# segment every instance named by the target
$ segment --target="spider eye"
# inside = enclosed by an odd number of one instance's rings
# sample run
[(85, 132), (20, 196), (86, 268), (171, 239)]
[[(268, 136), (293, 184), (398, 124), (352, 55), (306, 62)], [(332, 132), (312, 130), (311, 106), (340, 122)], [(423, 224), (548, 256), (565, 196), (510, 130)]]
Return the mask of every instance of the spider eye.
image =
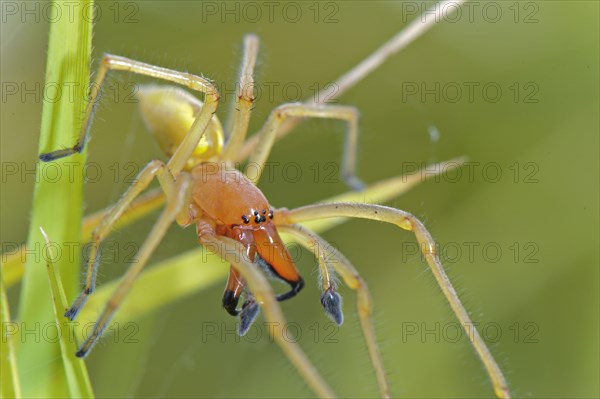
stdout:
[(242, 215), (242, 217), (241, 217), (244, 223), (247, 224), (248, 224), (250, 220), (249, 219), (246, 215)]

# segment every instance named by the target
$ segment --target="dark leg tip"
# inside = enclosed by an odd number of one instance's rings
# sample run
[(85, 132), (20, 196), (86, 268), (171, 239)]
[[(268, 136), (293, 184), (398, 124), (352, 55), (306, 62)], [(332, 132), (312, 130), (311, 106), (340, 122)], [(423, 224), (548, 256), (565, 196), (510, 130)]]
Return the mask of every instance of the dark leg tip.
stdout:
[(248, 331), (258, 314), (260, 309), (258, 305), (253, 298), (245, 302), (240, 313), (240, 323), (238, 333), (240, 336), (244, 336)]
[(76, 145), (72, 148), (62, 149), (39, 155), (39, 159), (44, 162), (48, 162), (69, 156), (75, 153), (82, 153), (83, 147), (79, 145)]
[(73, 321), (76, 317), (79, 312), (80, 308), (74, 306), (70, 308), (64, 313), (64, 316), (68, 318), (69, 320)]
[(323, 294), (321, 298), (321, 302), (328, 317), (338, 325), (342, 325), (343, 321), (342, 304), (342, 300), (341, 296), (330, 287)]
[(53, 160), (54, 158), (52, 154), (53, 153), (44, 153), (46, 154), (41, 154), (39, 155), (39, 159), (44, 162), (48, 162)]
[(346, 175), (345, 177), (344, 175), (344, 180), (349, 187), (354, 191), (362, 191), (366, 188), (366, 184), (361, 180), (357, 177), (353, 175), (350, 176)]
[(85, 358), (87, 354), (87, 352), (82, 349), (81, 349), (76, 352), (76, 357), (81, 358)]

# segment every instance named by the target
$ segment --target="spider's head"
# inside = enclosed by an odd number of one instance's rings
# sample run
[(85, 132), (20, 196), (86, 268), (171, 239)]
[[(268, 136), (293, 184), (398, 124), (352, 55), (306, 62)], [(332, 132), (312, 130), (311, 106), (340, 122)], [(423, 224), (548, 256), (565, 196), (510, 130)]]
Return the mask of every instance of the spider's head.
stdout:
[[(203, 103), (195, 97), (184, 90), (174, 86), (163, 86), (150, 85), (141, 87), (135, 95), (139, 101), (139, 106), (142, 117), (147, 128), (154, 136), (163, 151), (168, 157), (172, 156), (191, 126)], [(207, 161), (216, 156), (223, 150), (223, 129), (217, 117), (214, 115), (205, 133), (187, 163), (185, 169), (189, 170), (199, 163)]]

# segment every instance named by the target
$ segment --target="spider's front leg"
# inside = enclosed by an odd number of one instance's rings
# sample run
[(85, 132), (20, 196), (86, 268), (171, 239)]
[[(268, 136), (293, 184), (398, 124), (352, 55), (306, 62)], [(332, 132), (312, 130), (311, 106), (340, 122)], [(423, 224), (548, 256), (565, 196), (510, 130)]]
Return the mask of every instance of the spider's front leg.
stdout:
[(333, 283), (330, 268), (335, 269), (342, 277), (347, 286), (356, 291), (357, 295), (357, 311), (371, 360), (376, 376), (382, 398), (390, 398), (391, 394), (383, 362), (376, 338), (375, 331), (372, 320), (372, 299), (366, 283), (348, 259), (322, 238), (318, 235), (299, 225), (279, 225), (278, 227), (283, 232), (289, 233), (303, 246), (314, 254), (318, 261), (321, 274), (324, 278), (323, 285), (324, 290), (321, 301), (328, 316), (341, 326), (342, 321), (341, 298), (336, 291)]
[(173, 70), (110, 54), (104, 54), (96, 77), (87, 107), (78, 139), (72, 147), (41, 154), (39, 157), (41, 161), (47, 162), (71, 155), (82, 151), (87, 142), (94, 114), (101, 95), (102, 88), (109, 71), (126, 71), (176, 83), (204, 94), (205, 98), (204, 104), (182, 142), (178, 146), (176, 151), (167, 164), (173, 175), (177, 175), (184, 167), (193, 153), (194, 149), (202, 137), (216, 110), (220, 97), (218, 90), (211, 81), (203, 77)]
[[(93, 330), (76, 354), (79, 357), (85, 357), (104, 331), (116, 311), (129, 292), (135, 281), (146, 265), (155, 249), (159, 245), (170, 226), (181, 213), (186, 211), (186, 206), (189, 202), (191, 197), (191, 183), (189, 174), (183, 173), (179, 175), (177, 181), (169, 180), (166, 176), (166, 167), (161, 161), (153, 161), (144, 169), (143, 176), (139, 176), (140, 180), (144, 177), (144, 182), (151, 181), (153, 176), (157, 175), (167, 195), (167, 204), (136, 256), (136, 262), (131, 266), (110, 298), (94, 326)], [(108, 216), (116, 216), (116, 209), (124, 210), (137, 190), (135, 184), (126, 193), (122, 199)], [(86, 288), (69, 311), (74, 317), (89, 294), (86, 281)], [(88, 280), (97, 273), (93, 270), (88, 270)], [(168, 181), (167, 185), (163, 184)]]
[[(95, 82), (96, 90), (92, 92), (77, 142), (73, 147), (39, 155), (40, 160), (46, 162), (81, 152), (86, 144), (95, 109), (100, 97), (101, 89), (109, 70), (127, 71), (176, 83), (205, 94), (204, 102), (196, 114), (191, 125), (185, 134), (166, 132), (165, 140), (171, 139), (175, 141), (173, 154), (166, 164), (158, 160), (151, 161), (140, 173), (134, 182), (120, 199), (104, 216), (92, 234), (85, 286), (82, 292), (64, 315), (72, 320), (76, 317), (89, 296), (94, 290), (98, 264), (100, 244), (122, 217), (125, 211), (156, 177), (167, 198), (167, 209), (161, 218), (140, 252), (140, 256), (148, 258), (158, 244), (168, 226), (172, 221), (172, 208), (178, 207), (181, 191), (189, 178), (186, 174), (180, 173), (187, 164), (211, 122), (219, 101), (220, 95), (213, 83), (204, 77), (147, 64), (120, 56), (105, 54), (102, 59)], [(131, 268), (101, 317), (93, 333), (78, 353), (79, 356), (85, 356), (101, 333), (109, 319), (145, 263), (138, 259), (138, 263)]]
[(100, 247), (101, 243), (107, 236), (126, 210), (140, 193), (145, 190), (155, 177), (158, 179), (162, 189), (166, 194), (168, 203), (173, 201), (177, 194), (176, 191), (174, 178), (167, 167), (162, 161), (154, 160), (147, 164), (139, 174), (134, 182), (119, 200), (102, 219), (99, 224), (92, 233), (89, 247), (90, 251), (88, 255), (87, 271), (84, 289), (76, 299), (71, 307), (65, 312), (65, 316), (71, 320), (74, 320), (86, 301), (88, 297), (95, 289), (96, 278), (100, 255)]
[[(412, 231), (415, 235), (419, 243), (423, 254), (440, 288), (444, 294), (457, 318), (463, 327), (468, 338), (482, 362), (491, 381), (496, 395), (500, 398), (510, 398), (510, 392), (505, 377), (479, 333), (467, 313), (441, 263), (436, 251), (436, 243), (421, 221), (411, 214), (401, 210), (379, 205), (359, 203), (340, 203), (317, 204), (306, 206), (291, 210), (283, 209), (277, 211), (279, 217), (274, 221), (278, 225), (290, 225), (316, 219), (341, 217), (360, 218), (375, 220), (393, 224), (405, 230)], [(364, 331), (366, 336), (369, 331)]]
[(267, 321), (271, 322), (273, 338), (310, 386), (319, 396), (328, 398), (336, 396), (328, 385), (301, 349), (297, 343), (286, 339), (283, 330), (287, 323), (271, 287), (264, 275), (250, 260), (242, 244), (230, 238), (217, 235), (212, 226), (208, 223), (200, 221), (197, 225), (198, 240), (207, 250), (216, 254), (224, 261), (234, 266), (240, 273), (248, 285), (256, 301), (260, 305)]

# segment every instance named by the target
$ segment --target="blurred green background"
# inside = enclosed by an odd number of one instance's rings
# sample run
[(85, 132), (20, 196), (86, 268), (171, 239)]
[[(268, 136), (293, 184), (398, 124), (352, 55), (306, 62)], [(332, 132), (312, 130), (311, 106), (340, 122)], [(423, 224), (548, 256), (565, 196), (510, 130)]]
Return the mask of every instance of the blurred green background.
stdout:
[[(581, 1), (481, 3), (472, 1), (459, 18), (452, 16), (391, 59), (338, 101), (361, 110), (359, 176), (369, 183), (400, 174), (405, 167), (467, 155), (472, 163), (456, 180), (453, 175), (421, 185), (390, 204), (420, 216), (442, 247), (450, 276), (500, 364), (516, 397), (599, 397), (598, 154), (598, 2)], [(148, 1), (144, 2), (98, 2), (102, 14), (95, 25), (93, 71), (103, 51), (208, 76), (220, 84), (226, 101), (217, 114), (225, 121), (232, 94), (244, 33), (255, 32), (262, 38), (257, 81), (262, 90), (251, 121), (251, 131), (257, 131), (272, 108), (286, 101), (304, 99), (344, 73), (414, 18), (406, 12), (432, 2), (345, 2), (276, 4), (271, 23), (264, 3)], [(135, 344), (106, 336), (86, 361), (97, 397), (149, 396), (168, 397), (304, 397), (313, 395), (276, 346), (268, 340), (262, 319), (258, 320), (263, 336), (255, 342), (234, 339), (235, 320), (221, 310), (221, 283), (136, 322)], [(405, 397), (490, 397), (492, 390), (483, 369), (464, 336), (457, 340), (453, 315), (421, 258), (414, 254), (414, 236), (387, 225), (355, 220), (323, 234), (359, 268), (373, 293), (376, 329), (394, 394)], [(343, 287), (346, 321), (340, 330), (330, 327), (319, 302), (314, 260), (305, 252), (297, 264), (308, 283), (299, 297), (282, 305), (289, 320), (299, 324), (300, 344), (342, 397), (374, 397), (377, 389), (354, 309), (354, 293)], [(88, 158), (104, 173), (85, 186), (86, 214), (115, 202), (126, 185), (123, 181), (132, 168), (162, 155), (144, 130), (134, 103), (127, 101), (134, 76), (117, 73), (109, 79), (109, 94), (99, 106)], [(341, 159), (343, 124), (329, 121), (307, 121), (273, 149), (272, 162), (297, 162), (303, 175), (296, 181), (279, 168), (259, 185), (273, 205), (291, 207), (311, 203), (348, 190), (343, 183), (325, 181), (329, 162)], [(44, 82), (48, 23), (43, 20), (10, 18), (2, 24), (2, 81), (24, 83), (28, 88)], [(35, 168), (42, 102), (30, 96), (3, 96), (1, 122), (2, 164), (16, 163), (21, 170)], [(1, 242), (25, 242), (34, 178), (8, 175), (3, 167)], [(194, 231), (173, 228), (155, 256), (158, 261), (195, 247)], [(153, 216), (111, 236), (111, 244), (126, 251), (124, 243), (141, 243), (153, 222)], [(125, 263), (104, 261), (99, 284), (122, 275)], [(8, 291), (13, 315), (17, 315), (19, 287)], [(439, 102), (432, 93), (421, 99), (422, 89), (438, 85)], [(456, 99), (455, 87), (462, 87), (462, 95)], [(416, 87), (419, 93), (412, 95), (405, 90)], [(296, 8), (303, 14), (293, 23)], [(494, 102), (496, 86), (503, 91)], [(254, 24), (256, 8), (263, 12)], [(216, 325), (218, 335), (206, 335)], [(315, 183), (315, 163), (320, 173)]]

